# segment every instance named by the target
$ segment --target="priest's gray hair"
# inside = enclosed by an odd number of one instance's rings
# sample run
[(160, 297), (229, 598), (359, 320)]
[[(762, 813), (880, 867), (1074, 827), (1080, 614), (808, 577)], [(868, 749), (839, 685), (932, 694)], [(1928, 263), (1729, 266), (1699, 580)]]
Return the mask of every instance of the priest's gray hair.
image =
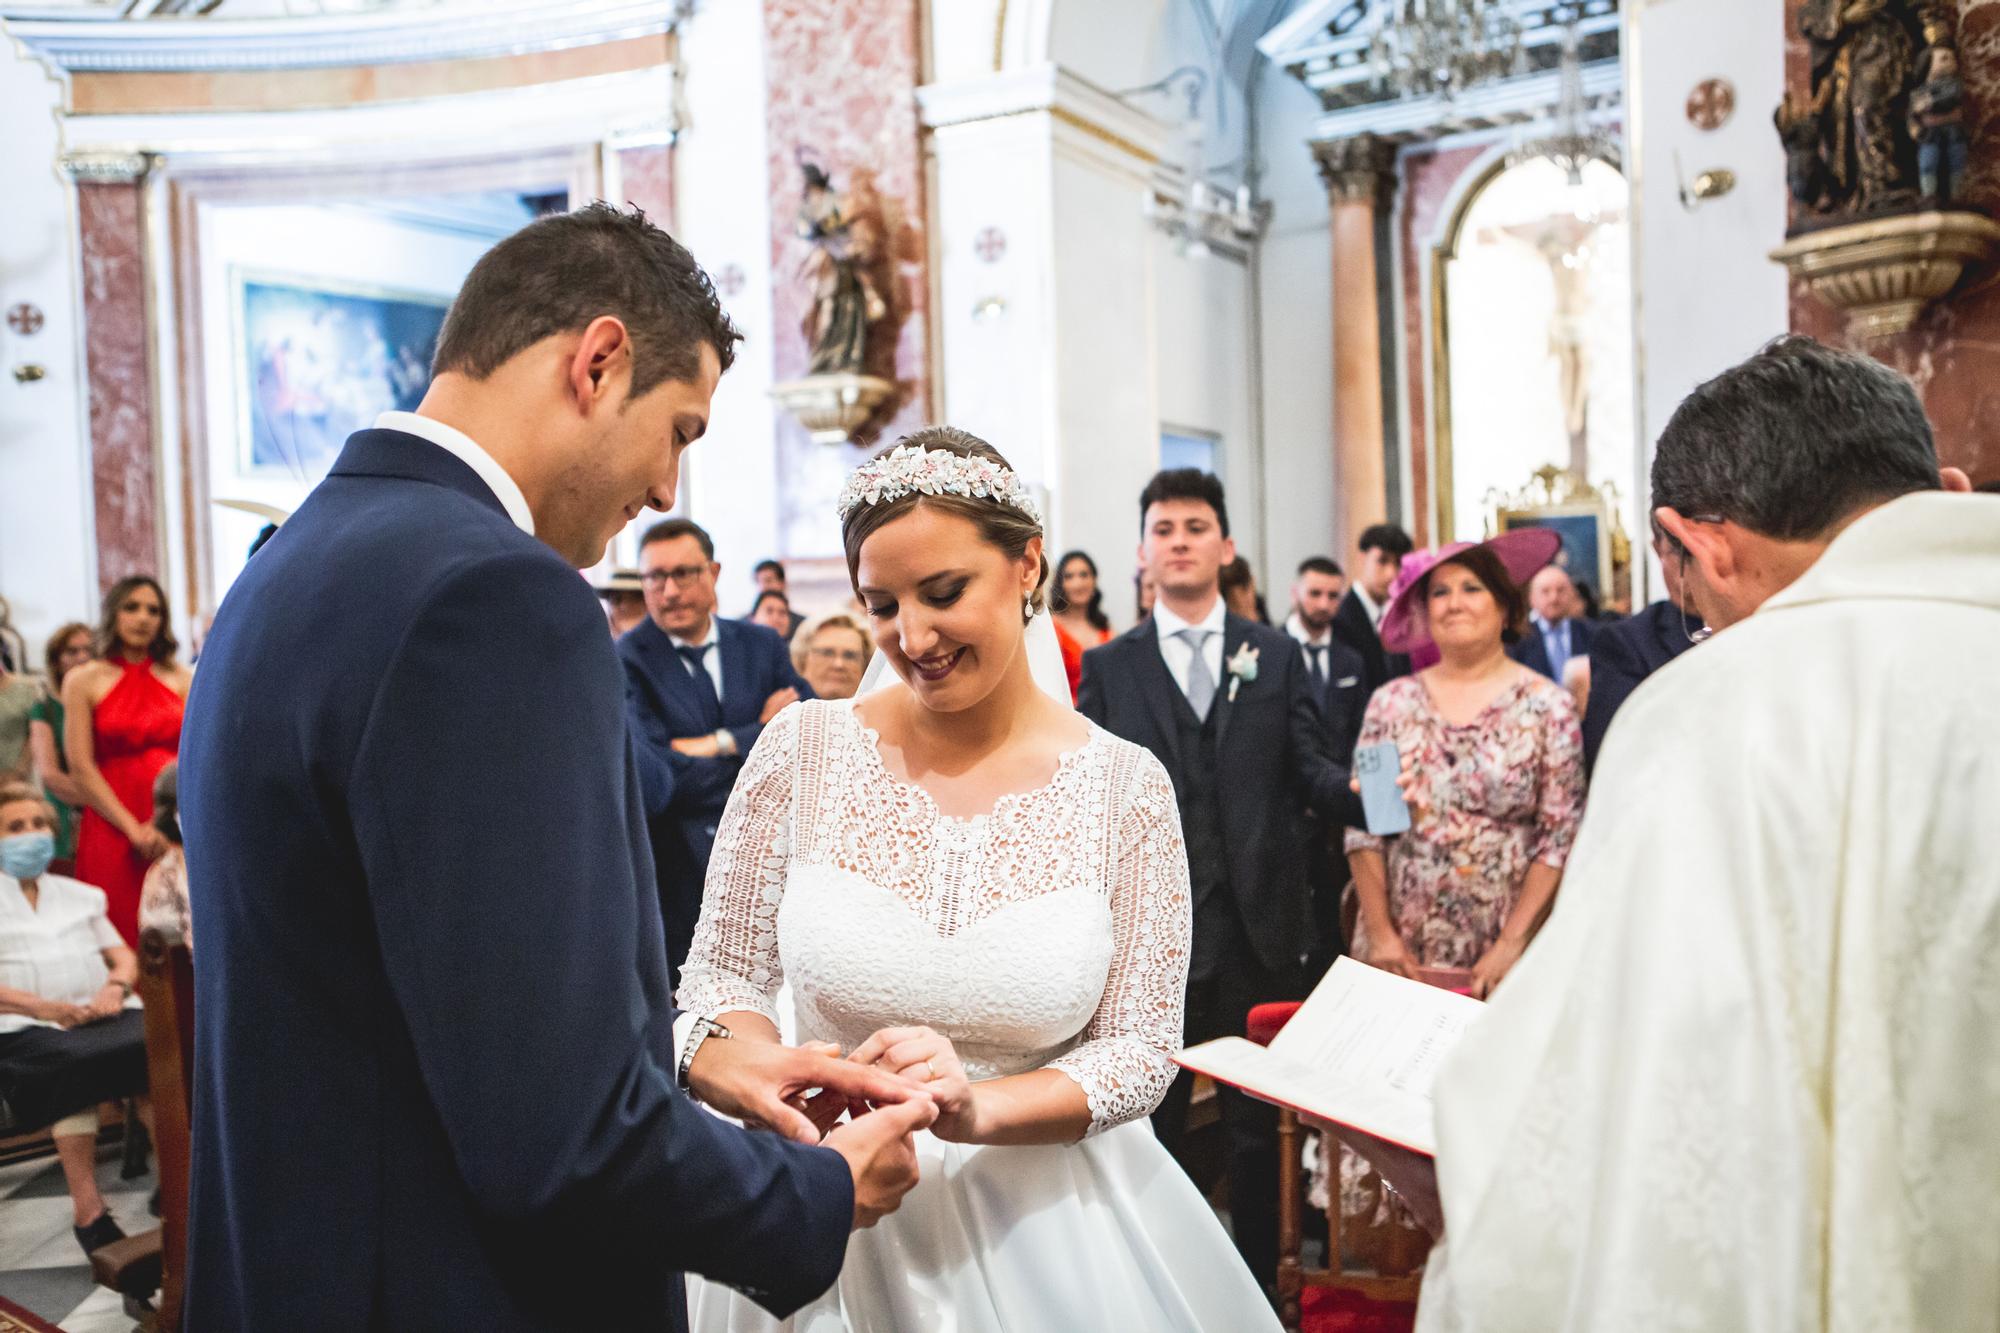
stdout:
[(1764, 536), (1784, 540), (1808, 540), (1822, 536), (1860, 510), (1914, 492), (1941, 487), (1933, 432), (1911, 381), (1879, 361), (1835, 350), (1800, 335), (1778, 338), (1748, 360), (1698, 387), (1677, 409), (1659, 439), (1651, 472), (1652, 503), (1687, 516), (1725, 518)]

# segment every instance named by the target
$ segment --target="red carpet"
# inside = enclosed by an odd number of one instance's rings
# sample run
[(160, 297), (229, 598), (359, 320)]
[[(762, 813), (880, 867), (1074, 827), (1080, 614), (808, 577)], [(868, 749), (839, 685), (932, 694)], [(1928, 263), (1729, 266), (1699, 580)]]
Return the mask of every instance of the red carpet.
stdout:
[(1416, 1311), (1414, 1305), (1376, 1301), (1358, 1293), (1307, 1287), (1301, 1297), (1301, 1333), (1412, 1333)]
[(0, 1333), (62, 1333), (57, 1326), (42, 1319), (4, 1298), (0, 1298)]

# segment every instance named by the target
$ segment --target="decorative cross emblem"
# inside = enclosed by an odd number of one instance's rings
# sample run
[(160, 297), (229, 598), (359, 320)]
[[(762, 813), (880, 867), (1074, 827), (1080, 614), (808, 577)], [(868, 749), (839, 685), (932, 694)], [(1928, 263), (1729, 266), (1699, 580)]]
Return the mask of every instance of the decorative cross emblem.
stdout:
[(1713, 131), (1719, 129), (1730, 120), (1735, 109), (1736, 95), (1733, 85), (1725, 79), (1713, 78), (1700, 83), (1690, 94), (1686, 104), (1686, 114), (1689, 121), (1702, 131)]
[(999, 227), (989, 226), (979, 231), (974, 240), (973, 245), (974, 252), (981, 261), (988, 264), (996, 263), (1005, 255), (1007, 248), (1007, 239), (1005, 234)]
[(44, 314), (37, 306), (23, 302), (15, 305), (8, 310), (6, 320), (8, 327), (21, 336), (31, 336), (40, 331), (44, 324)]
[(717, 274), (717, 287), (723, 296), (732, 298), (740, 293), (746, 285), (746, 275), (740, 265), (734, 263), (724, 264)]

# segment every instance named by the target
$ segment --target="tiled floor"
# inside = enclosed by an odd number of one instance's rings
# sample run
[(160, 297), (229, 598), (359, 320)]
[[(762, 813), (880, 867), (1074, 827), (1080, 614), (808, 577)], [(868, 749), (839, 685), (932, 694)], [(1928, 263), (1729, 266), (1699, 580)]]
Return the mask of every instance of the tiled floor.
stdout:
[[(116, 1294), (96, 1287), (72, 1233), (73, 1215), (59, 1166), (51, 1157), (0, 1167), (0, 1295), (58, 1325), (68, 1333), (129, 1333), (134, 1327)], [(151, 1175), (130, 1182), (119, 1178), (119, 1149), (114, 1145), (101, 1150), (97, 1176), (110, 1209), (128, 1235), (156, 1225), (146, 1206), (156, 1181)]]

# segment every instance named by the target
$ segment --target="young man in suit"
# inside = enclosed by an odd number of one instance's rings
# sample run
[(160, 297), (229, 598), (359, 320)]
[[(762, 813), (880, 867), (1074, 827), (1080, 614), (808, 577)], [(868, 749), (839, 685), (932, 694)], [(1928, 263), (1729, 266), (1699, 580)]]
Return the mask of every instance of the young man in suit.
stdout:
[(1575, 659), (1588, 659), (1592, 654), (1593, 637), (1598, 627), (1582, 614), (1582, 601), (1569, 574), (1557, 564), (1541, 569), (1531, 581), (1528, 590), (1531, 610), (1529, 631), (1508, 649), (1510, 657), (1562, 685), (1568, 664)]
[(759, 596), (766, 592), (776, 592), (787, 597), (788, 626), (780, 634), (788, 644), (807, 618), (789, 607), (788, 577), (784, 565), (775, 559), (767, 559), (758, 563), (753, 570), (753, 578)]
[[(1218, 585), (1221, 568), (1235, 558), (1222, 485), (1208, 472), (1179, 468), (1157, 474), (1141, 496), (1141, 558), (1159, 593), (1151, 619), (1084, 655), (1078, 707), (1101, 727), (1152, 750), (1174, 782), (1191, 872), (1194, 924), (1185, 1024), (1187, 1043), (1244, 1033), (1248, 1010), (1258, 1002), (1299, 998), (1307, 991), (1303, 960), (1310, 934), (1306, 879), (1306, 806), (1334, 821), (1359, 816), (1346, 769), (1333, 761), (1310, 670), (1298, 645), (1283, 632), (1227, 613)], [(1275, 1280), (1277, 1190), (1276, 1113), (1271, 1107), (1224, 1088), (1221, 1104), (1228, 1144), (1231, 1211), (1236, 1243), (1253, 1273), (1268, 1286)], [(1152, 1120), (1163, 1144), (1181, 1151), (1193, 1079), (1183, 1071)]]
[[(738, 337), (693, 257), (640, 214), (597, 205), (531, 222), (476, 263), (442, 326), (431, 384), (415, 413), (389, 413), (349, 439), (329, 475), (240, 575), (221, 607), (188, 703), (181, 750), (181, 805), (200, 946), (186, 1327), (201, 1329), (686, 1329), (685, 1269), (737, 1286), (781, 1317), (825, 1291), (839, 1269), (850, 1229), (886, 1212), (916, 1178), (909, 1131), (935, 1118), (928, 1097), (844, 1062), (728, 1033), (708, 1017), (675, 1014), (619, 665), (591, 587), (577, 575), (639, 511), (672, 506), (681, 452), (706, 431), (712, 394)], [(815, 1086), (894, 1102), (824, 1140), (792, 1102)], [(693, 1102), (718, 1110), (782, 1133), (748, 1134)]]
[(1378, 629), (1403, 559), (1415, 548), (1410, 535), (1395, 524), (1383, 523), (1365, 529), (1359, 540), (1360, 557), (1351, 587), (1336, 613), (1331, 629), (1336, 638), (1361, 655), (1365, 665), (1367, 690), (1370, 694), (1388, 681), (1411, 673), (1408, 655), (1386, 653)]
[(697, 919), (716, 830), (737, 775), (765, 725), (788, 705), (812, 693), (796, 672), (781, 638), (766, 626), (716, 617), (718, 565), (711, 535), (689, 519), (667, 519), (650, 527), (641, 540), (640, 570), (648, 617), (619, 641), (618, 650), (626, 675), (628, 713), (634, 739), (671, 772), (671, 794), (658, 808), (648, 810), (670, 966), (677, 980)]
[(1590, 700), (1582, 721), (1586, 769), (1593, 773), (1596, 759), (1615, 713), (1643, 680), (1695, 644), (1692, 635), (1703, 629), (1703, 621), (1687, 599), (1680, 577), (1683, 554), (1676, 551), (1663, 529), (1653, 520), (1653, 544), (1664, 578), (1667, 597), (1623, 621), (1598, 626), (1590, 647), (1591, 675)]
[[(1325, 723), (1330, 756), (1341, 768), (1350, 768), (1370, 693), (1363, 657), (1333, 636), (1332, 626), (1345, 592), (1345, 580), (1338, 565), (1328, 557), (1312, 556), (1300, 564), (1292, 593), (1294, 611), (1284, 627), (1303, 651)], [(1345, 823), (1315, 818), (1309, 837), (1308, 871), (1314, 932), (1307, 960), (1309, 982), (1324, 974), (1343, 950), (1339, 897), (1349, 877), (1344, 845)]]

